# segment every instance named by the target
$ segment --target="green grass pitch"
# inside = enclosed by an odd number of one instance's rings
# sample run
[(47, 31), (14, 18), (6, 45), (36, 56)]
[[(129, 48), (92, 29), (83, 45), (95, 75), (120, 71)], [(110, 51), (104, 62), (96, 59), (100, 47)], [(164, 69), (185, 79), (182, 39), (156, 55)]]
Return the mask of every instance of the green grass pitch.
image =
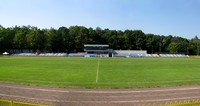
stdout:
[(56, 57), (14, 57), (0, 57), (0, 82), (10, 82), (27, 84), (38, 85), (53, 86), (68, 87), (77, 88), (81, 87), (86, 88), (125, 88), (144, 87), (167, 86), (187, 85), (194, 84), (200, 84), (200, 59), (196, 58), (78, 58)]

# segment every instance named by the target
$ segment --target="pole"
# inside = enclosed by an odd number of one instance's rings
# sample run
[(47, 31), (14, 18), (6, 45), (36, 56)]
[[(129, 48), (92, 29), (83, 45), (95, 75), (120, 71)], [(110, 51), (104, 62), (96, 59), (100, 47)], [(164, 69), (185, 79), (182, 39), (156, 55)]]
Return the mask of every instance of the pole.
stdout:
[(199, 56), (199, 46), (197, 41), (197, 56)]

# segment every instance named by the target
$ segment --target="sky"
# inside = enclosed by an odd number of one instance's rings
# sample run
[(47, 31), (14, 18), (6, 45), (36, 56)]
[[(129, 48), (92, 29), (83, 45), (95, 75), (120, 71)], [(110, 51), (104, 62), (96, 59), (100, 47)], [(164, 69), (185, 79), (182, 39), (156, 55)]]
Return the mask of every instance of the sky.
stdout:
[(167, 35), (179, 36), (190, 39), (196, 36), (200, 37), (200, 0), (0, 0), (0, 24), (4, 27), (12, 27), (16, 25), (21, 26), (26, 25), (36, 26), (40, 28), (58, 28), (62, 26), (68, 27), (76, 25), (80, 26), (91, 27), (95, 29), (96, 27), (100, 27), (103, 29), (107, 28), (113, 30), (121, 30), (123, 31), (127, 29), (132, 30), (141, 30), (145, 33), (149, 33), (168, 36)]

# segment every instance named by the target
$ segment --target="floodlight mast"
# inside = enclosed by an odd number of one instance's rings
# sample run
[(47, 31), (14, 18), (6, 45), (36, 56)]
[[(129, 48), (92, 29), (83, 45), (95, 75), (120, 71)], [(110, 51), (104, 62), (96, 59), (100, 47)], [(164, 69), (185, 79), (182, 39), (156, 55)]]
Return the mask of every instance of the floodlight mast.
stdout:
[(197, 41), (197, 56), (199, 56), (199, 52), (200, 46), (199, 48), (199, 43)]

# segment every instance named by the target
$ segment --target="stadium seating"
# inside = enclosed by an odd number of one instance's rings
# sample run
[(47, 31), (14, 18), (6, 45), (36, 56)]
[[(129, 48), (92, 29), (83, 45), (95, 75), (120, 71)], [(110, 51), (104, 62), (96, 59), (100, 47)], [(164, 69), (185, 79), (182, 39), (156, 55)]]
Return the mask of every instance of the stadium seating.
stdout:
[(129, 54), (127, 53), (118, 53), (120, 54), (115, 54), (112, 56), (117, 57), (129, 57)]
[(144, 54), (130, 54), (130, 58), (131, 57), (135, 58), (144, 57)]
[(84, 57), (89, 58), (93, 57), (97, 57), (97, 55), (95, 54), (85, 54)]
[[(54, 56), (59, 57), (63, 56), (74, 57), (109, 57), (109, 55), (107, 54), (86, 54), (83, 52), (79, 52), (81, 53), (68, 53), (70, 54), (64, 53), (39, 53), (41, 54), (33, 53), (23, 53), (11, 54), (14, 56), (42, 56), (46, 57), (45, 56), (49, 57)], [(112, 55), (114, 56), (112, 57), (122, 57), (126, 58), (130, 57), (132, 58), (147, 57), (167, 57), (169, 58), (172, 57), (170, 58), (174, 57), (172, 58), (177, 57), (177, 58), (184, 57), (189, 57), (188, 55), (182, 54), (158, 54), (160, 55), (156, 54), (140, 54), (134, 53), (136, 54), (120, 53), (116, 53)]]
[(182, 54), (159, 54), (160, 57), (190, 57), (188, 55)]
[(109, 55), (107, 54), (99, 54), (100, 57), (109, 57)]
[(67, 54), (65, 53), (42, 53), (38, 54), (34, 53), (16, 53), (18, 54), (13, 54), (13, 56), (67, 56)]
[(144, 54), (144, 57), (153, 57), (152, 54)]
[(159, 57), (159, 55), (157, 54), (152, 54), (152, 57)]
[(37, 56), (67, 56), (67, 54), (65, 53), (41, 53)]
[(15, 54), (12, 55), (16, 56), (37, 56), (37, 54), (33, 53), (19, 53)]
[(69, 52), (68, 57), (84, 57), (84, 53), (70, 53)]

